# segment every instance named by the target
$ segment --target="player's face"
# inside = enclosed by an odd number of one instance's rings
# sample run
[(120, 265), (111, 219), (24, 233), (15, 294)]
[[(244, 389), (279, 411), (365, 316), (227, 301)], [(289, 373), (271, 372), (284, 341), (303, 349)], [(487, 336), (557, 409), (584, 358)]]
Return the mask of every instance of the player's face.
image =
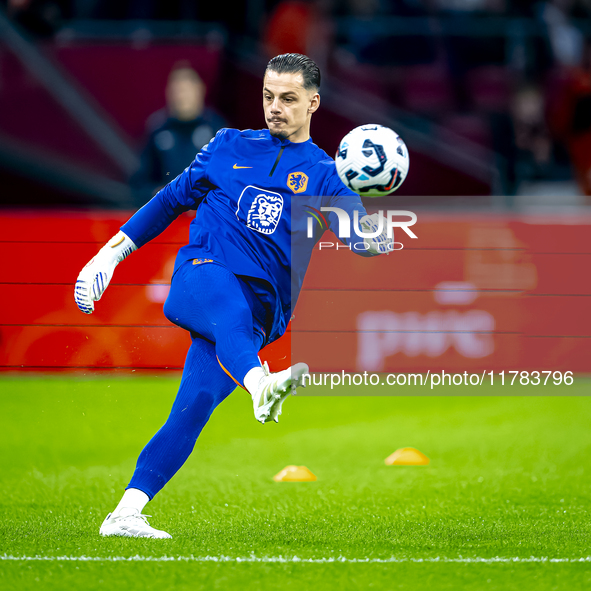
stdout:
[(303, 78), (301, 74), (287, 73), (277, 73), (269, 70), (264, 78), (263, 95), (263, 104), (266, 122), (272, 135), (284, 139), (288, 139), (293, 142), (302, 142), (308, 140), (310, 136), (309, 132), (311, 116), (318, 108), (320, 100), (318, 93), (313, 90), (306, 90), (303, 86)]

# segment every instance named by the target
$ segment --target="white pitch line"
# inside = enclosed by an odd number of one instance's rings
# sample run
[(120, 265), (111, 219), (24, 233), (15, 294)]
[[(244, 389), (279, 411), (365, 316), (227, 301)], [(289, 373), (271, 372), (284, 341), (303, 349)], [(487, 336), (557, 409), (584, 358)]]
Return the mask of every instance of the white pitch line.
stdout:
[(4, 554), (0, 556), (0, 560), (5, 561), (25, 562), (30, 561), (50, 562), (54, 561), (67, 562), (194, 562), (206, 563), (208, 562), (223, 563), (367, 563), (385, 564), (390, 563), (472, 563), (476, 564), (517, 563), (591, 563), (591, 556), (575, 558), (525, 557), (492, 557), (488, 558), (480, 557), (458, 557), (454, 558), (442, 557), (415, 558), (409, 557), (369, 558), (352, 558), (342, 557), (316, 558), (307, 558), (275, 556), (268, 556), (258, 557), (253, 555), (242, 557), (220, 556), (142, 556), (138, 555), (126, 557), (122, 556), (109, 556), (105, 557), (85, 556), (18, 556)]

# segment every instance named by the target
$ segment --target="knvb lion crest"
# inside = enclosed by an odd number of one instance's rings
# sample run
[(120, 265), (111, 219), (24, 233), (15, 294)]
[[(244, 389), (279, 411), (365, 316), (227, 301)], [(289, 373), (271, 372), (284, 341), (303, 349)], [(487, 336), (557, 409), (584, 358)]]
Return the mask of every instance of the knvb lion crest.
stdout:
[(248, 186), (244, 190), (239, 199), (236, 214), (237, 218), (246, 223), (247, 227), (266, 235), (270, 235), (276, 230), (283, 211), (283, 197), (278, 193), (272, 192), (252, 186)]
[(305, 191), (307, 187), (308, 181), (308, 176), (302, 172), (293, 172), (288, 175), (287, 180), (287, 185), (295, 194)]
[(250, 208), (247, 217), (247, 226), (263, 234), (270, 234), (274, 232), (276, 228), (282, 212), (283, 203), (283, 199), (279, 196), (270, 195), (261, 193), (257, 195)]

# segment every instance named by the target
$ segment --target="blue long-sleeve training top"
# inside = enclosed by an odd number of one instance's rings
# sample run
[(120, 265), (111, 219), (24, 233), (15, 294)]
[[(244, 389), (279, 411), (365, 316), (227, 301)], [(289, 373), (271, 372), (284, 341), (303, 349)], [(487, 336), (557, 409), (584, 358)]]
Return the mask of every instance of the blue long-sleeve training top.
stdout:
[[(334, 160), (311, 141), (295, 143), (272, 136), (268, 130), (240, 130), (226, 128), (221, 130), (197, 155), (192, 164), (158, 193), (120, 228), (140, 247), (161, 233), (177, 216), (186, 211), (196, 209), (196, 217), (190, 222), (190, 243), (180, 249), (175, 262), (175, 273), (181, 264), (192, 259), (210, 259), (224, 265), (237, 276), (255, 278), (269, 283), (268, 293), (261, 296), (271, 308), (274, 320), (267, 342), (275, 340), (284, 333), (297, 300), (314, 246), (326, 228), (314, 219), (314, 237), (308, 238), (308, 218), (322, 207), (337, 207), (347, 212), (352, 224), (356, 210), (360, 220), (366, 213), (359, 196), (344, 185), (337, 173)], [(338, 233), (338, 218), (334, 212), (324, 215), (330, 229)], [(352, 238), (343, 241), (354, 246), (363, 241), (351, 231)], [(354, 250), (364, 256), (372, 256), (363, 249)]]

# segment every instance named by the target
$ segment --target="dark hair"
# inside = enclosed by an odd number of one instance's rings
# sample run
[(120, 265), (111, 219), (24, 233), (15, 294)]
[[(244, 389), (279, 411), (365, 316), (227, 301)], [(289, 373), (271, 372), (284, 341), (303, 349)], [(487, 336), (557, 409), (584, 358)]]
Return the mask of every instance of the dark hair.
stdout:
[(303, 78), (303, 87), (308, 90), (313, 89), (319, 89), (321, 80), (320, 70), (314, 61), (305, 55), (294, 53), (288, 53), (274, 57), (268, 63), (265, 72), (272, 71), (279, 74), (284, 73), (301, 73)]

